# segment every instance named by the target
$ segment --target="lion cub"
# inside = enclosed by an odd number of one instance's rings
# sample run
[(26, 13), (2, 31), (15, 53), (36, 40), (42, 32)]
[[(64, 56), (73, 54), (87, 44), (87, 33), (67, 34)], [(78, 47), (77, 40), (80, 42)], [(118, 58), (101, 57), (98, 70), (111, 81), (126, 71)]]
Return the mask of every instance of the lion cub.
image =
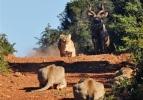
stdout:
[(66, 56), (72, 57), (76, 56), (76, 52), (74, 44), (72, 40), (71, 39), (71, 34), (66, 35), (62, 34), (61, 33), (60, 38), (58, 44), (58, 49), (59, 47), (61, 57), (68, 57)]
[(76, 100), (103, 100), (105, 92), (104, 85), (102, 83), (98, 82), (91, 78), (88, 78), (82, 81), (78, 81), (80, 82), (76, 84), (73, 86), (73, 91), (75, 99)]
[(40, 69), (38, 73), (38, 79), (40, 83), (40, 87), (42, 88), (36, 90), (32, 90), (31, 92), (35, 92), (42, 91), (46, 90), (53, 86), (55, 84), (57, 84), (57, 89), (61, 89), (66, 87), (67, 85), (67, 83), (65, 77), (65, 69), (63, 67), (54, 65), (53, 63), (52, 65), (50, 65), (46, 67)]

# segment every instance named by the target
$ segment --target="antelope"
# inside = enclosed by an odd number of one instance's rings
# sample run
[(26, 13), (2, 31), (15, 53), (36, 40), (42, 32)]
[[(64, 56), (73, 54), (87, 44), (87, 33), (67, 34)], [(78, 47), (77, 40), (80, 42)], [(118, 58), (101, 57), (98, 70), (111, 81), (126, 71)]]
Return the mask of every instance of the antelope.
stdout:
[(91, 32), (92, 40), (94, 47), (96, 53), (103, 53), (107, 52), (108, 49), (110, 44), (110, 38), (104, 23), (103, 20), (104, 17), (105, 19), (108, 15), (108, 13), (109, 12), (105, 11), (103, 4), (102, 5), (101, 10), (97, 13), (95, 13), (92, 9), (91, 4), (88, 10), (87, 16), (88, 15), (91, 22)]

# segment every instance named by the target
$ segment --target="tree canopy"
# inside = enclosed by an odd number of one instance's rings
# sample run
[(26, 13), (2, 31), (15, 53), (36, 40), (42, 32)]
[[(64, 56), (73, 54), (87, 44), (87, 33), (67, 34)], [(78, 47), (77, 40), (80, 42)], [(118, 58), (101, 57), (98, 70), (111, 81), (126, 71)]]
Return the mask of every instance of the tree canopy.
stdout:
[(14, 49), (14, 47), (15, 43), (11, 44), (6, 37), (8, 35), (4, 34), (0, 34), (0, 54), (5, 54), (3, 55), (12, 54), (15, 52), (17, 51)]

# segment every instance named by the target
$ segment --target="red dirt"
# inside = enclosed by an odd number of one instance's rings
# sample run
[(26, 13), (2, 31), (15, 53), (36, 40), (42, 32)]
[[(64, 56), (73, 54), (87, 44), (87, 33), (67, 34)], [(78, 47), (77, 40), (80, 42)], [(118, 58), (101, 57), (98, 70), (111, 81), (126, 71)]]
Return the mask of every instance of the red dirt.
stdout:
[[(90, 56), (82, 55), (75, 57), (71, 58), (67, 57), (27, 57), (22, 58), (13, 56), (4, 57), (10, 64), (13, 71), (11, 74), (5, 75), (0, 75), (0, 100), (60, 100), (58, 99), (68, 100), (73, 99), (72, 86), (72, 85), (76, 83), (80, 78), (91, 77), (105, 84), (106, 89), (110, 88), (110, 84), (109, 80), (113, 78), (114, 76), (114, 72), (119, 69), (123, 66), (125, 66), (124, 62), (129, 61), (129, 54), (123, 54), (116, 56), (117, 55), (108, 54), (105, 54), (101, 55), (92, 55)], [(57, 63), (58, 65), (62, 65), (65, 67), (66, 71), (66, 78), (68, 83), (68, 87), (62, 90), (51, 89), (41, 92), (33, 93), (29, 93), (28, 90), (36, 88), (39, 84), (36, 73), (39, 68), (47, 65), (52, 63)]]

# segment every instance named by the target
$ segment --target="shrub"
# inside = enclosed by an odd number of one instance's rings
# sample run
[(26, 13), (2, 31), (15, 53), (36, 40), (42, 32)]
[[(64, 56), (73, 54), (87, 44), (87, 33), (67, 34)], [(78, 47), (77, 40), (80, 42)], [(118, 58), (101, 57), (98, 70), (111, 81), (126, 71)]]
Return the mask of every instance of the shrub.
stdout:
[(131, 96), (133, 91), (133, 86), (134, 82), (133, 79), (129, 79), (122, 77), (122, 78), (118, 80), (118, 83), (120, 84), (115, 83), (113, 84), (112, 89), (113, 95), (116, 97), (122, 98), (123, 100), (126, 99), (130, 99)]
[(8, 73), (10, 71), (9, 68), (8, 62), (4, 60), (4, 57), (1, 53), (0, 56), (0, 73)]
[(10, 43), (6, 37), (6, 35), (4, 34), (0, 34), (0, 73), (5, 73), (9, 72), (9, 68), (8, 63), (9, 62), (5, 61), (4, 56), (9, 54), (13, 54), (16, 50), (14, 49), (14, 45), (16, 44), (10, 44)]
[(10, 43), (6, 37), (6, 34), (0, 34), (0, 54), (6, 55), (9, 54), (13, 54), (13, 53), (17, 51), (14, 49), (14, 47), (15, 43), (11, 44)]

